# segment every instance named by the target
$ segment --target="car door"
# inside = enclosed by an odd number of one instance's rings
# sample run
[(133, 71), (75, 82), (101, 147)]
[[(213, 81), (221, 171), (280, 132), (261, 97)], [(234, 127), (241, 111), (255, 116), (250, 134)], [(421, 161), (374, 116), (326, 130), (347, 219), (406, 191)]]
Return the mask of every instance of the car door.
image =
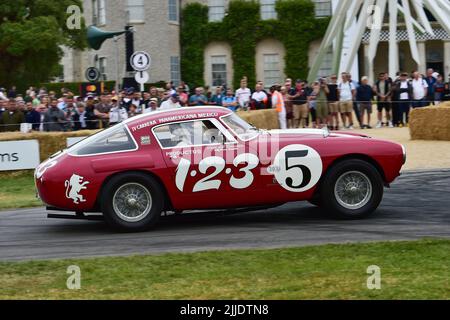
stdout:
[(254, 200), (259, 191), (259, 184), (256, 183), (259, 165), (259, 159), (254, 153), (248, 152), (247, 146), (233, 137), (220, 122), (213, 118), (176, 122), (162, 125), (152, 128), (155, 136), (160, 144), (162, 155), (168, 169), (168, 185), (166, 186), (169, 191), (175, 209), (208, 209), (238, 207), (258, 204)]

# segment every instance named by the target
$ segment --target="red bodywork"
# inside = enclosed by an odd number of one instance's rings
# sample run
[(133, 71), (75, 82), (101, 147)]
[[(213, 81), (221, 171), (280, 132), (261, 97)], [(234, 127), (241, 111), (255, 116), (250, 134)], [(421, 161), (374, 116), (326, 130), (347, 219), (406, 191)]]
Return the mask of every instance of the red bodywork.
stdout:
[[(350, 133), (331, 133), (327, 137), (324, 131), (304, 130), (294, 130), (286, 132), (261, 132), (254, 138), (248, 141), (242, 141), (226, 124), (221, 117), (229, 115), (230, 111), (224, 108), (196, 107), (169, 111), (151, 113), (130, 119), (124, 123), (137, 145), (137, 150), (104, 154), (77, 156), (71, 154), (72, 147), (41, 164), (36, 170), (36, 186), (40, 197), (48, 206), (81, 212), (100, 211), (99, 195), (103, 185), (114, 175), (130, 171), (141, 171), (152, 175), (158, 179), (168, 198), (166, 205), (167, 209), (176, 210), (232, 208), (280, 204), (292, 201), (307, 200), (311, 199), (319, 184), (320, 180), (306, 190), (299, 192), (288, 190), (275, 177), (270, 168), (278, 151), (290, 145), (303, 145), (314, 149), (320, 156), (322, 163), (319, 179), (324, 175), (332, 164), (347, 158), (362, 158), (374, 164), (380, 172), (386, 184), (391, 183), (399, 174), (405, 158), (404, 148), (399, 144)], [(162, 149), (151, 128), (164, 124), (186, 121), (188, 119), (216, 119), (236, 141), (228, 143)], [(205, 158), (205, 153), (210, 157), (227, 159), (225, 167), (211, 165), (201, 170), (198, 163)], [(183, 184), (177, 186), (177, 174), (180, 170), (178, 165), (182, 158), (191, 157), (195, 153), (198, 159), (189, 158), (190, 164), (186, 168)], [(257, 167), (245, 171), (248, 162), (233, 163), (233, 159), (244, 153), (258, 159)], [(72, 175), (80, 176), (77, 186), (85, 184), (83, 188), (74, 191), (81, 196), (80, 201), (76, 201), (68, 196), (73, 187), (70, 182)], [(289, 172), (301, 174), (300, 158)], [(285, 170), (290, 164), (283, 158), (286, 167), (278, 166), (275, 170)], [(207, 189), (194, 192), (194, 188), (201, 189)], [(205, 182), (198, 183), (208, 177)]]

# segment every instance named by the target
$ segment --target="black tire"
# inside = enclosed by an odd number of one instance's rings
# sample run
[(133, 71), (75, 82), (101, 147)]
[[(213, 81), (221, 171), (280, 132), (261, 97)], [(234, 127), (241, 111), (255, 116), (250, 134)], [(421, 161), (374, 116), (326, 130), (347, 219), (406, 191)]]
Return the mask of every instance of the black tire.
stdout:
[[(100, 200), (101, 207), (106, 223), (119, 232), (136, 232), (145, 231), (155, 226), (159, 219), (164, 205), (164, 194), (159, 183), (152, 177), (142, 173), (136, 172), (125, 173), (112, 177), (103, 188)], [(139, 214), (135, 217), (129, 216), (125, 213), (130, 208), (134, 209), (138, 212), (142, 212), (139, 218)], [(128, 193), (129, 197), (121, 197), (129, 191), (133, 191), (133, 187), (135, 191), (140, 192), (141, 197), (135, 197), (136, 192), (132, 194)], [(132, 200), (136, 202), (136, 199), (142, 199), (137, 206), (136, 203), (132, 206), (127, 202)], [(124, 213), (120, 213), (122, 208)]]
[[(367, 217), (377, 209), (382, 199), (384, 188), (382, 177), (376, 168), (371, 164), (365, 161), (357, 159), (349, 159), (338, 163), (329, 170), (325, 176), (321, 184), (320, 197), (320, 201), (325, 213), (339, 219), (361, 219)], [(339, 182), (337, 189), (342, 191), (341, 187), (344, 185), (350, 189), (354, 189), (353, 184), (345, 183), (345, 178), (351, 179), (355, 177), (360, 178), (365, 188), (355, 188), (362, 191), (358, 196), (364, 198), (359, 202), (354, 204), (349, 201), (344, 201), (345, 195), (341, 197), (339, 191), (335, 192), (336, 184)], [(348, 195), (350, 191), (343, 191)]]

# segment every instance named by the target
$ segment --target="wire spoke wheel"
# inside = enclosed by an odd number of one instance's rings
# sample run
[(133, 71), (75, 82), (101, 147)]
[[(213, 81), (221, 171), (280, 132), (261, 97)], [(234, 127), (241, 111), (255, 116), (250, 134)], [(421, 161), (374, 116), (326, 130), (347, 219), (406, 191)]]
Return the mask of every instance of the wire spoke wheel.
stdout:
[(372, 184), (368, 176), (363, 173), (359, 171), (350, 171), (342, 174), (337, 180), (335, 184), (334, 191), (335, 197), (338, 203), (343, 207), (350, 210), (356, 210), (361, 208), (365, 206), (370, 200), (372, 196)]
[(130, 183), (126, 183), (118, 188), (113, 197), (113, 208), (120, 219), (129, 222), (137, 222), (142, 220), (150, 213), (152, 206), (152, 196), (146, 187), (139, 183), (134, 182)]

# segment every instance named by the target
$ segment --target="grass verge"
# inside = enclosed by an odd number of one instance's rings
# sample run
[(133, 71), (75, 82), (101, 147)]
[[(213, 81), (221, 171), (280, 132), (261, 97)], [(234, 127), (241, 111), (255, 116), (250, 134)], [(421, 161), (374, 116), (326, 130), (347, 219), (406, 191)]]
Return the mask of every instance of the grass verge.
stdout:
[[(419, 241), (332, 245), (266, 250), (244, 250), (120, 257), (23, 262), (19, 263), (0, 263), (0, 299), (450, 299), (450, 240), (421, 240)], [(66, 289), (67, 268), (70, 264), (81, 267), (81, 290)], [(381, 290), (367, 290), (367, 267), (374, 264), (381, 268)]]
[(39, 206), (43, 205), (41, 201), (36, 198), (35, 185), (34, 186), (33, 170), (23, 170), (25, 171), (6, 172), (0, 173), (0, 209), (19, 208)]

